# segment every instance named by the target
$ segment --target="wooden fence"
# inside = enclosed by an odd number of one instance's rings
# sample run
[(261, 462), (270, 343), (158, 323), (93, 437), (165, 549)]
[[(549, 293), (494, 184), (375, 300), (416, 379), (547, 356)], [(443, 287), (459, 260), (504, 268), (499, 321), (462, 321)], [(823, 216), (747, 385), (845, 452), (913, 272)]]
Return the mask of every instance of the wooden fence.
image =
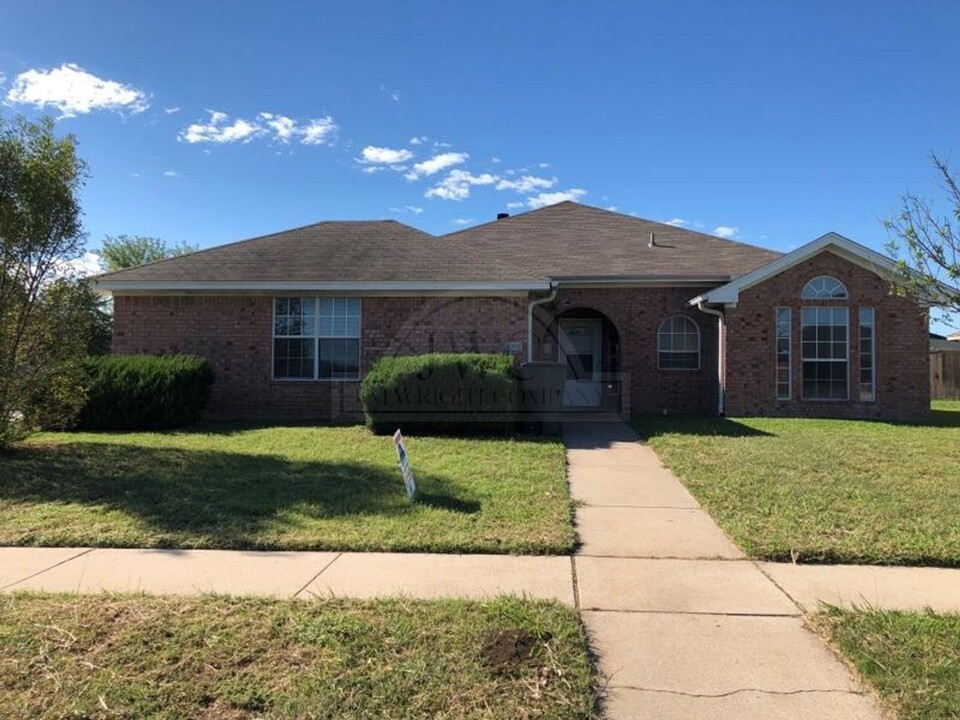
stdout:
[(930, 356), (930, 372), (931, 394), (932, 399), (960, 399), (960, 352), (933, 352)]

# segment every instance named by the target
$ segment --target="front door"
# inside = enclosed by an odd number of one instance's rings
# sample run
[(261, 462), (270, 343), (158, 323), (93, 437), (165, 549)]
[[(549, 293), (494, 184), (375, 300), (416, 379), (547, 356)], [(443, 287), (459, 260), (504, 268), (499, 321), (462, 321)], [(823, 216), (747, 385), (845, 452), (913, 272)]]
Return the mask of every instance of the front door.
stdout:
[(566, 377), (564, 393), (564, 405), (568, 407), (600, 407), (601, 400), (601, 321), (595, 319), (559, 319), (558, 325), (560, 361), (566, 365)]

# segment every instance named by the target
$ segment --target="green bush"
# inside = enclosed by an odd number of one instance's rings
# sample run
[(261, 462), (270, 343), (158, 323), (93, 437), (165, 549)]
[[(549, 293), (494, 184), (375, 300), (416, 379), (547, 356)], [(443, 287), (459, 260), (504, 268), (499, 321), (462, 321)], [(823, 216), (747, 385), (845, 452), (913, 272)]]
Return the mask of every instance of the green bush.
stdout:
[(206, 359), (189, 355), (154, 356), (150, 355), (111, 356), (87, 357), (83, 363), (87, 389), (87, 400), (79, 419), (79, 428), (91, 430), (140, 430), (182, 427), (197, 422), (208, 398), (213, 379), (213, 373)]
[(485, 354), (435, 354), (383, 357), (375, 363), (362, 382), (360, 397), (369, 427), (377, 434), (390, 434), (398, 428), (412, 434), (442, 434), (449, 435), (506, 434), (513, 431), (517, 397), (513, 358), (507, 355)]

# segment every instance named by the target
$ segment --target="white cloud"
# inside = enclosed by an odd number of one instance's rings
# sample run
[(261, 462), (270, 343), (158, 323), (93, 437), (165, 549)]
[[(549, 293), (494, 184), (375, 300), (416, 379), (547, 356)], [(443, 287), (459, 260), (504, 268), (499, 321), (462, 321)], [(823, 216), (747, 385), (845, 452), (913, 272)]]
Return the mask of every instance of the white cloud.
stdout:
[(677, 227), (686, 227), (692, 224), (688, 220), (681, 218), (674, 218), (663, 223), (665, 224)]
[(132, 178), (136, 179), (140, 177), (140, 173), (138, 172), (132, 172), (128, 175)]
[(425, 197), (459, 201), (468, 198), (470, 194), (470, 188), (473, 186), (492, 185), (500, 179), (496, 176), (488, 173), (483, 173), (479, 175), (474, 175), (468, 171), (454, 169), (437, 185), (428, 189), (424, 194)]
[(413, 158), (413, 153), (406, 149), (393, 149), (384, 147), (366, 146), (362, 151), (358, 162), (364, 163), (389, 165), (408, 161)]
[(495, 164), (499, 164), (501, 161), (500, 157), (494, 156), (491, 159), (491, 163)]
[(473, 218), (456, 218), (451, 221), (453, 225), (461, 226), (465, 226), (474, 222)]
[(550, 163), (541, 162), (537, 164), (540, 169), (546, 169), (550, 167)]
[(147, 95), (143, 91), (116, 81), (103, 79), (86, 71), (72, 63), (65, 63), (58, 68), (43, 70), (32, 69), (18, 74), (6, 95), (6, 103), (31, 105), (40, 108), (53, 107), (60, 111), (62, 119), (99, 110), (142, 112), (149, 107)]
[(327, 144), (332, 140), (336, 133), (338, 127), (333, 118), (329, 115), (324, 117), (310, 120), (300, 128), (300, 140), (302, 144), (309, 145), (318, 145)]
[(293, 119), (282, 115), (276, 115), (266, 112), (260, 112), (259, 117), (262, 122), (274, 131), (277, 139), (285, 144), (295, 135), (297, 128), (297, 124)]
[(413, 136), (408, 142), (412, 145), (419, 145), (425, 143), (430, 139), (426, 136)]
[(225, 143), (240, 142), (245, 143), (250, 141), (266, 132), (262, 126), (243, 119), (237, 119), (231, 123), (227, 114), (216, 111), (208, 111), (210, 117), (207, 123), (193, 123), (178, 134), (178, 139), (191, 144), (209, 142), (221, 144)]
[(305, 145), (327, 144), (334, 136), (338, 128), (332, 117), (328, 116), (321, 118), (308, 120), (302, 123), (292, 118), (283, 115), (267, 112), (261, 112), (252, 120), (237, 118), (231, 122), (230, 116), (225, 113), (217, 111), (208, 111), (209, 117), (206, 122), (198, 122), (190, 125), (179, 133), (178, 139), (191, 144), (200, 143), (247, 143), (255, 139), (263, 137), (286, 144), (295, 139)]
[(735, 237), (739, 230), (739, 228), (735, 226), (725, 226), (721, 225), (714, 228), (713, 234), (721, 238), (728, 239)]
[(163, 173), (163, 177), (170, 178), (174, 178), (179, 176), (179, 175), (176, 171), (170, 170), (168, 170)]
[(168, 114), (173, 114), (178, 112), (182, 109), (181, 108), (177, 106), (174, 107), (164, 108), (164, 113), (170, 115)]
[(619, 208), (615, 205), (611, 205), (604, 208), (607, 210), (613, 212), (617, 212)]
[(391, 212), (398, 214), (403, 214), (408, 212), (416, 215), (421, 215), (425, 210), (421, 207), (409, 205), (401, 207), (393, 207), (389, 208)]
[(101, 273), (103, 269), (101, 262), (101, 256), (97, 253), (90, 251), (85, 251), (83, 255), (70, 260), (61, 262), (55, 269), (55, 274), (60, 277), (79, 278), (87, 277)]
[(577, 188), (573, 188), (565, 191), (549, 192), (544, 192), (532, 197), (528, 198), (527, 203), (530, 208), (536, 209), (566, 201), (576, 201), (581, 197), (586, 194), (586, 190)]
[(506, 207), (509, 209), (517, 209), (525, 207), (525, 203), (519, 201), (510, 202), (506, 203)]
[(449, 142), (434, 141), (433, 143), (433, 147), (436, 148), (448, 148), (452, 146)]
[(400, 94), (398, 90), (392, 90), (388, 89), (385, 85), (380, 85), (380, 91), (385, 94), (389, 96), (395, 103), (399, 103), (401, 100)]
[(404, 176), (409, 180), (415, 180), (421, 177), (432, 175), (449, 167), (460, 164), (466, 161), (469, 157), (468, 153), (448, 152), (433, 156), (427, 160), (414, 164), (412, 170)]
[(500, 180), (496, 186), (496, 190), (514, 190), (520, 193), (530, 193), (535, 191), (548, 189), (554, 186), (557, 182), (557, 178), (545, 178), (528, 175), (525, 175), (516, 180)]

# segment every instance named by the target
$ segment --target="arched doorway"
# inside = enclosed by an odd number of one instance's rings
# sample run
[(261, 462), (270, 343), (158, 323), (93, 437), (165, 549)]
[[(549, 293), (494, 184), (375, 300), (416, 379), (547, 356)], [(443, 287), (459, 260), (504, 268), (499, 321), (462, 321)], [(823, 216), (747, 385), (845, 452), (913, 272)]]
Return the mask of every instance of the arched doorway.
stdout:
[(620, 343), (619, 332), (611, 320), (601, 312), (591, 308), (584, 307), (569, 309), (554, 316), (547, 335), (556, 348), (555, 360), (566, 366), (566, 380), (564, 390), (564, 407), (572, 409), (602, 408), (616, 410), (620, 409)]

